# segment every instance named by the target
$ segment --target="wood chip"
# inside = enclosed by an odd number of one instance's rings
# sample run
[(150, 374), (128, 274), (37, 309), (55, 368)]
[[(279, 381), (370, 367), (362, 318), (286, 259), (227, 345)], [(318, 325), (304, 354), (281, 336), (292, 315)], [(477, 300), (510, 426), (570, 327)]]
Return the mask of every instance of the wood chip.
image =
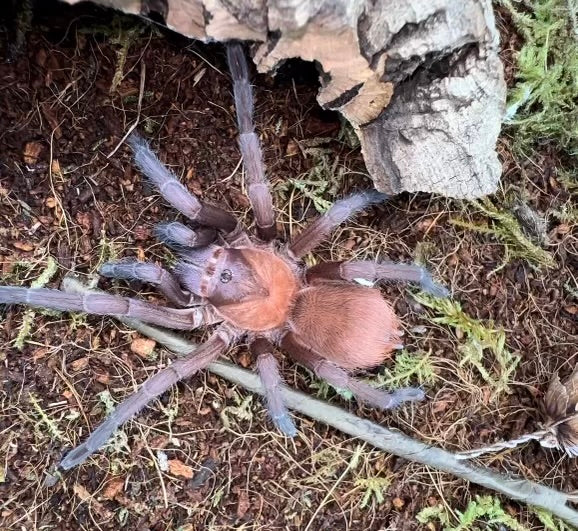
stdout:
[(53, 110), (50, 106), (47, 102), (40, 105), (41, 111), (44, 116), (52, 128), (54, 134), (54, 138), (57, 140), (62, 137), (62, 133), (59, 121), (55, 113), (54, 108)]
[(288, 142), (285, 155), (288, 157), (294, 156), (299, 154), (300, 150), (298, 144), (295, 140), (294, 141), (293, 139)]
[(144, 241), (148, 240), (151, 236), (151, 232), (150, 228), (147, 227), (142, 225), (139, 225), (135, 227), (133, 231), (134, 237), (136, 241)]
[(73, 486), (73, 490), (76, 495), (84, 502), (90, 503), (91, 507), (101, 516), (107, 518), (111, 518), (113, 515), (113, 513), (103, 506), (103, 504), (99, 502), (89, 493), (85, 487), (77, 483)]
[(344, 249), (348, 250), (352, 250), (355, 247), (356, 243), (355, 239), (353, 238), (349, 238), (343, 245)]
[(144, 358), (149, 358), (153, 352), (156, 345), (156, 343), (153, 339), (138, 337), (133, 340), (130, 346), (130, 350), (135, 353)]
[(84, 369), (88, 366), (90, 360), (86, 357), (84, 357), (71, 362), (71, 366), (72, 370), (76, 372), (80, 371)]
[(193, 80), (193, 87), (197, 85), (202, 78), (203, 78), (206, 73), (207, 69), (203, 67), (194, 75)]
[(55, 208), (57, 205), (58, 204), (57, 201), (54, 197), (48, 197), (45, 202), (46, 206), (51, 209)]
[(50, 351), (50, 349), (48, 348), (44, 347), (42, 348), (38, 348), (33, 351), (33, 359), (35, 362), (39, 360), (44, 358)]
[(104, 498), (110, 500), (114, 499), (119, 494), (124, 492), (124, 488), (125, 480), (123, 477), (113, 477), (107, 484), (104, 490), (103, 495)]
[(85, 487), (77, 483), (73, 486), (73, 491), (82, 501), (86, 501), (90, 500), (91, 496), (90, 494)]
[(435, 400), (433, 404), (431, 409), (432, 413), (436, 414), (445, 412), (452, 403), (453, 403), (452, 400), (446, 398), (442, 398), (442, 399)]
[(168, 461), (170, 473), (176, 476), (183, 477), (187, 479), (192, 479), (193, 475), (193, 469), (189, 466), (177, 459), (173, 459)]
[(100, 383), (104, 385), (108, 385), (110, 382), (110, 375), (107, 373), (104, 373), (96, 375), (96, 380)]
[(244, 351), (238, 356), (238, 360), (240, 365), (245, 368), (247, 368), (251, 366), (252, 359), (250, 353), (246, 351)]
[(52, 162), (51, 166), (51, 170), (53, 174), (59, 177), (63, 176), (62, 175), (61, 167), (58, 159), (54, 159)]
[(238, 518), (243, 518), (250, 507), (250, 503), (248, 494), (246, 490), (240, 490), (238, 497), (237, 510), (237, 514)]
[(18, 249), (27, 252), (33, 251), (35, 247), (30, 243), (28, 242), (19, 241), (13, 242), (13, 246)]
[(42, 144), (35, 142), (29, 142), (25, 144), (23, 155), (24, 162), (27, 164), (35, 164), (38, 160), (40, 153), (42, 150)]
[(393, 506), (398, 510), (402, 509), (403, 508), (405, 504), (404, 500), (398, 497), (397, 497), (392, 500), (392, 502)]
[(76, 220), (79, 224), (86, 232), (90, 232), (92, 227), (91, 226), (91, 221), (92, 219), (89, 213), (85, 212), (77, 212), (75, 216)]

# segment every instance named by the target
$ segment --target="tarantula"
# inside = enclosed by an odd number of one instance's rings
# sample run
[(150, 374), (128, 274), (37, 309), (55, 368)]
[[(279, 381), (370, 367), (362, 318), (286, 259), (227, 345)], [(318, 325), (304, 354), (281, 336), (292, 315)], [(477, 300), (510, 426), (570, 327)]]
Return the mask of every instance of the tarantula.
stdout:
[(356, 398), (378, 408), (390, 409), (404, 402), (424, 399), (423, 390), (408, 387), (389, 393), (374, 388), (350, 376), (353, 370), (378, 366), (400, 343), (399, 322), (391, 306), (371, 284), (388, 279), (416, 282), (424, 289), (438, 295), (446, 295), (446, 289), (434, 283), (429, 273), (420, 266), (368, 261), (328, 262), (306, 269), (300, 260), (327, 237), (332, 230), (356, 212), (387, 199), (386, 195), (373, 191), (364, 191), (340, 200), (287, 244), (275, 239), (276, 226), (271, 194), (266, 180), (259, 141), (253, 124), (253, 98), (244, 52), (239, 42), (228, 46), (227, 56), (232, 77), (241, 152), (246, 174), (247, 193), (253, 208), (258, 237), (250, 236), (227, 211), (203, 202), (189, 192), (159, 160), (141, 137), (132, 134), (128, 141), (133, 149), (136, 165), (170, 204), (193, 222), (190, 227), (177, 222), (156, 225), (156, 236), (179, 253), (180, 258), (172, 273), (152, 263), (132, 261), (108, 262), (99, 270), (103, 276), (119, 279), (136, 279), (154, 285), (174, 307), (164, 307), (131, 298), (99, 293), (72, 294), (57, 290), (0, 286), (0, 305), (17, 303), (65, 311), (81, 311), (95, 315), (127, 316), (172, 329), (192, 330), (205, 325), (218, 325), (209, 339), (192, 353), (175, 361), (145, 382), (139, 390), (119, 405), (85, 442), (68, 453), (60, 463), (60, 468), (67, 470), (79, 464), (105, 444), (114, 431), (151, 401), (179, 381), (206, 367), (231, 345), (243, 339), (250, 345), (264, 387), (269, 413), (275, 425), (287, 436), (296, 436), (296, 429), (283, 401), (280, 387), (282, 382), (273, 348), (279, 346), (297, 361), (334, 386), (351, 391)]

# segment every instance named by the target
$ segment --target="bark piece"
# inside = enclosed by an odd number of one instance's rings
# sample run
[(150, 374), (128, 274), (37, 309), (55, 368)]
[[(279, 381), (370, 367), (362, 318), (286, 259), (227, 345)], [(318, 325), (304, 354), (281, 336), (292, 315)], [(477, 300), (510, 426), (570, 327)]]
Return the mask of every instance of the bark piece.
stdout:
[(377, 189), (384, 192), (419, 191), (435, 192), (452, 197), (474, 198), (494, 192), (502, 170), (495, 149), (505, 105), (506, 89), (498, 53), (498, 37), (490, 0), (241, 0), (234, 2), (227, 0), (95, 0), (99, 3), (146, 16), (153, 11), (163, 17), (168, 27), (184, 35), (204, 41), (250, 40), (257, 43), (254, 60), (260, 72), (272, 72), (288, 59), (297, 58), (316, 63), (320, 73), (319, 104), (326, 109), (337, 110), (352, 124), (358, 135), (367, 167)]

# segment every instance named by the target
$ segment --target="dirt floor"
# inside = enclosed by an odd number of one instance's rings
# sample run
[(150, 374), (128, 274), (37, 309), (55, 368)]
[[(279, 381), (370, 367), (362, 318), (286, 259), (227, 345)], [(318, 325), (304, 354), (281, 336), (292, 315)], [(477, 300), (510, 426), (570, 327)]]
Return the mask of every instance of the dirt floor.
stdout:
[[(169, 354), (159, 347), (147, 356), (136, 333), (111, 319), (8, 308), (0, 309), (0, 529), (137, 529), (141, 530), (260, 529), (336, 530), (425, 529), (415, 518), (422, 509), (441, 504), (454, 513), (483, 491), (457, 479), (383, 453), (306, 418), (297, 418), (299, 436), (291, 442), (273, 430), (258, 399), (205, 372), (178, 386), (124, 427), (112, 446), (50, 487), (43, 484), (62, 455), (99, 423), (110, 405), (133, 391), (137, 385), (167, 363)], [(164, 162), (171, 166), (193, 192), (229, 209), (249, 225), (252, 221), (243, 187), (229, 78), (222, 48), (199, 46), (94, 10), (61, 8), (38, 13), (19, 53), (5, 48), (0, 68), (0, 252), (2, 284), (29, 285), (44, 273), (54, 288), (68, 271), (92, 275), (107, 259), (133, 256), (166, 264), (172, 257), (152, 236), (153, 223), (177, 217), (142, 180), (121, 137), (136, 120)], [(383, 288), (406, 326), (405, 353), (424, 356), (434, 374), (425, 384), (428, 401), (385, 414), (357, 404), (320, 385), (308, 372), (284, 358), (282, 374), (290, 385), (337, 403), (361, 416), (398, 429), (421, 440), (452, 450), (465, 450), (539, 429), (539, 403), (553, 373), (568, 374), (576, 363), (577, 303), (569, 286), (576, 286), (577, 226), (550, 216), (547, 228), (547, 246), (556, 266), (538, 271), (521, 258), (492, 273), (505, 260), (505, 246), (494, 238), (451, 223), (456, 218), (484, 221), (461, 203), (420, 194), (400, 196), (347, 224), (311, 260), (370, 257), (410, 262), (420, 254), (470, 317), (506, 331), (507, 349), (522, 360), (509, 380), (510, 392), (498, 395), (471, 365), (460, 364), (464, 332), (431, 320), (436, 314), (414, 300), (409, 289), (396, 284)], [(258, 123), (279, 216), (279, 230), (287, 237), (300, 229), (324, 204), (352, 190), (369, 186), (359, 151), (350, 144), (338, 117), (317, 108), (312, 73), (290, 66), (276, 79), (254, 76)], [(506, 135), (498, 143), (504, 166), (503, 195), (517, 194), (542, 215), (561, 209), (571, 198), (559, 179), (559, 156), (547, 146), (530, 159), (514, 159)], [(567, 491), (578, 489), (576, 462), (532, 443), (483, 460), (484, 464)], [(102, 280), (98, 287), (160, 301), (150, 287)], [(526, 507), (503, 499), (504, 509), (530, 530), (544, 528)], [(514, 36), (504, 34), (504, 60), (511, 78)], [(228, 355), (246, 367), (253, 362), (242, 347)], [(378, 380), (396, 365), (394, 358), (368, 376)], [(496, 363), (489, 354), (483, 363), (491, 374)], [(50, 277), (50, 256), (57, 262), (57, 271)], [(22, 333), (23, 319), (29, 321), (28, 335)]]

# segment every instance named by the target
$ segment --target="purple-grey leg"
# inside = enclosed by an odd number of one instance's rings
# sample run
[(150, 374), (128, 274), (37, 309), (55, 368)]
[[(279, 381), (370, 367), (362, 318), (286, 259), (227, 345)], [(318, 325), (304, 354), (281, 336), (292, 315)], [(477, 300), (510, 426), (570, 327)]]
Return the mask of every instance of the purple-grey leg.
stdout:
[(200, 224), (220, 229), (226, 232), (231, 232), (236, 228), (237, 222), (232, 215), (220, 208), (201, 202), (197, 197), (190, 193), (169, 169), (163, 165), (144, 139), (134, 132), (128, 137), (127, 141), (134, 150), (136, 164), (142, 172), (159, 191), (162, 196), (175, 208), (192, 220)]
[(204, 227), (195, 228), (194, 230), (178, 222), (166, 222), (155, 225), (154, 232), (156, 237), (167, 246), (181, 250), (184, 248), (195, 248), (207, 246), (216, 240), (217, 234), (214, 228)]
[(89, 314), (128, 317), (137, 319), (144, 322), (168, 328), (190, 330), (205, 324), (209, 324), (222, 320), (215, 315), (210, 306), (201, 306), (190, 308), (178, 309), (160, 306), (135, 299), (107, 294), (96, 293), (74, 294), (51, 289), (41, 288), (36, 289), (12, 286), (0, 286), (0, 304), (23, 304), (29, 306), (65, 311), (83, 312)]
[(435, 282), (427, 269), (417, 265), (400, 264), (389, 262), (357, 261), (350, 262), (325, 262), (307, 269), (306, 275), (309, 282), (320, 280), (366, 281), (371, 284), (384, 280), (393, 280), (417, 283), (421, 286), (422, 290), (438, 297), (447, 297), (450, 293), (445, 287)]
[(314, 249), (323, 241), (324, 241), (333, 230), (346, 220), (358, 212), (363, 210), (371, 205), (380, 203), (387, 199), (388, 196), (374, 190), (370, 190), (354, 194), (344, 199), (335, 202), (329, 210), (306, 227), (301, 233), (297, 235), (289, 245), (289, 249), (295, 258), (301, 258)]
[(183, 290), (175, 277), (171, 275), (168, 271), (157, 265), (149, 262), (142, 262), (132, 259), (115, 262), (107, 262), (101, 266), (99, 273), (105, 277), (129, 280), (138, 280), (155, 285), (160, 292), (171, 302), (182, 307), (193, 306), (196, 297), (187, 291)]
[(119, 427), (131, 418), (150, 402), (159, 396), (179, 381), (189, 377), (198, 371), (206, 367), (220, 355), (235, 338), (234, 334), (225, 327), (219, 327), (209, 340), (189, 354), (175, 361), (143, 383), (139, 390), (123, 401), (89, 437), (86, 441), (69, 452), (60, 463), (59, 467), (64, 470), (68, 470), (82, 463), (92, 454), (99, 450)]
[(290, 437), (294, 437), (298, 434), (295, 426), (284, 403), (281, 391), (282, 381), (277, 362), (273, 354), (273, 345), (267, 340), (263, 338), (258, 338), (250, 344), (251, 351), (256, 357), (258, 370), (265, 392), (265, 396), (269, 413), (275, 425), (281, 432)]
[(310, 369), (319, 377), (338, 389), (348, 390), (360, 401), (381, 409), (392, 409), (407, 401), (422, 401), (426, 396), (420, 388), (401, 388), (389, 393), (375, 388), (353, 377), (346, 371), (301, 344), (292, 333), (288, 333), (282, 340), (282, 346), (297, 362)]
[(271, 194), (265, 174), (260, 143), (254, 127), (253, 118), (254, 107), (252, 90), (249, 81), (248, 68), (244, 51), (241, 43), (233, 43), (228, 46), (227, 51), (228, 62), (233, 81), (233, 87), (239, 132), (239, 144), (246, 173), (247, 191), (254, 213), (259, 236), (266, 241), (273, 239), (276, 234), (275, 218)]

